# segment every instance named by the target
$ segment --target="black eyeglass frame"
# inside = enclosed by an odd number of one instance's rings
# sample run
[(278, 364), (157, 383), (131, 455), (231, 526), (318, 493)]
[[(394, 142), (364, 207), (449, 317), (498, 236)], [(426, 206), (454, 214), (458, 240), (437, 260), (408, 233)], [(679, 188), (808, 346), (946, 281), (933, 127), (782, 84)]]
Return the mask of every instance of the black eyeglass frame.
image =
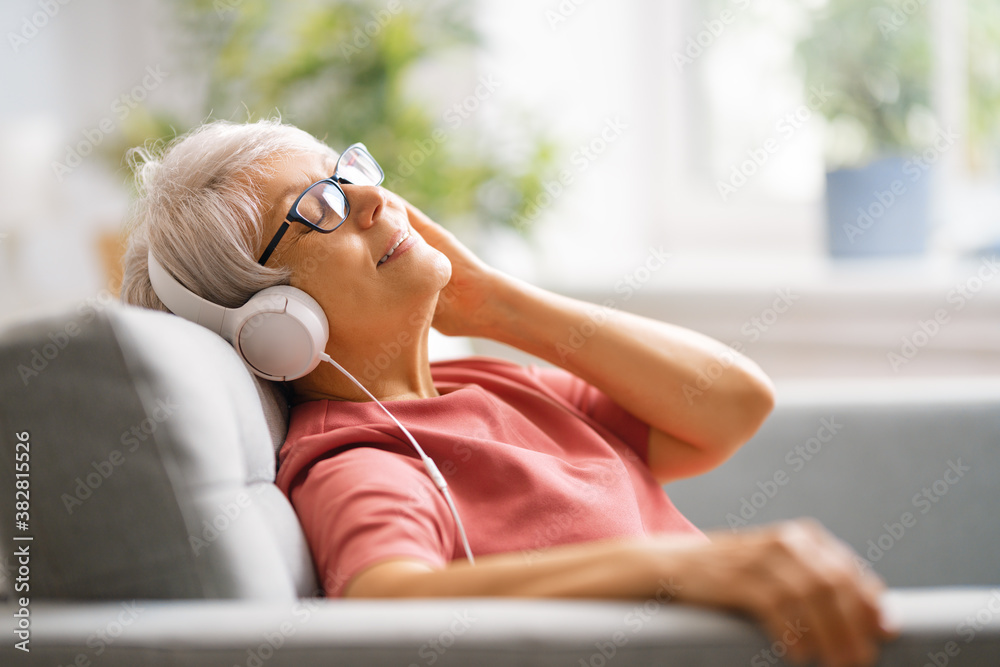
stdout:
[[(290, 226), (289, 222), (297, 222), (305, 225), (315, 231), (326, 234), (331, 233), (345, 223), (350, 214), (350, 203), (346, 194), (340, 186), (340, 183), (354, 184), (350, 181), (337, 175), (343, 158), (355, 151), (362, 151), (379, 170), (380, 177), (373, 185), (380, 185), (384, 180), (384, 172), (378, 162), (371, 154), (363, 143), (358, 142), (345, 149), (339, 158), (332, 176), (313, 183), (303, 190), (293, 203), (281, 226), (272, 238), (257, 263), (263, 267)], [(343, 198), (345, 205), (345, 211), (342, 219), (335, 226), (328, 228), (323, 228), (313, 223), (298, 213), (298, 206), (303, 197), (314, 187), (326, 183), (330, 184), (337, 188)]]

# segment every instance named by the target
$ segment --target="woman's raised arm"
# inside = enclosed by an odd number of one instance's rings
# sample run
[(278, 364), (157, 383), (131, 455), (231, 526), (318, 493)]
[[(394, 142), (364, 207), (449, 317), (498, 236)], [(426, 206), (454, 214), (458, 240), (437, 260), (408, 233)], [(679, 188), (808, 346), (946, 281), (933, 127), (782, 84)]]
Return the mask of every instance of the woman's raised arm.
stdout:
[(428, 242), (449, 256), (453, 268), (451, 280), (439, 299), (434, 326), (447, 335), (467, 335), (490, 338), (522, 350), (563, 368), (602, 390), (625, 409), (651, 426), (649, 466), (659, 481), (699, 474), (718, 466), (755, 433), (774, 405), (773, 383), (754, 362), (718, 341), (686, 328), (558, 295), (505, 275), (485, 265), (448, 232), (407, 203), (411, 224)]

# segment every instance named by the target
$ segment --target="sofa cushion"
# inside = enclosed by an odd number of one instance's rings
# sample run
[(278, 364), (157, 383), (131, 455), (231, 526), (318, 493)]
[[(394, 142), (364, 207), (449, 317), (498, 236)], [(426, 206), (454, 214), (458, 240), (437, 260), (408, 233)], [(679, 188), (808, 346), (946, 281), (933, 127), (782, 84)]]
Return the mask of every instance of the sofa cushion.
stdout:
[(277, 455), (287, 435), (289, 416), (288, 394), (283, 383), (270, 381), (253, 374), (248, 365), (244, 361), (244, 365), (247, 369), (255, 384), (261, 404), (273, 450)]
[[(210, 331), (167, 313), (117, 305), (99, 312), (68, 310), (10, 327), (0, 334), (0, 434), (3, 488), (13, 488), (17, 434), (30, 443), (30, 520), (20, 535), (31, 536), (31, 598), (290, 598), (314, 594), (316, 584), (308, 548), (291, 505), (273, 483), (276, 465), (273, 442), (252, 377), (230, 346)], [(14, 496), (4, 492), (0, 498), (0, 531), (14, 531)], [(9, 544), (11, 535), (0, 535)]]

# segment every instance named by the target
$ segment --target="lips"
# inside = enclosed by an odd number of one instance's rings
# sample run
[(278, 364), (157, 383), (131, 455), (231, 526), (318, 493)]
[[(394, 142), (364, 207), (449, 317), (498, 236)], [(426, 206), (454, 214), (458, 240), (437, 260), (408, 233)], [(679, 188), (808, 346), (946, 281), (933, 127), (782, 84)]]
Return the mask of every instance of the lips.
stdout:
[(400, 245), (410, 238), (410, 233), (409, 229), (404, 229), (399, 231), (393, 236), (385, 253), (377, 263), (377, 267), (380, 266), (389, 260)]

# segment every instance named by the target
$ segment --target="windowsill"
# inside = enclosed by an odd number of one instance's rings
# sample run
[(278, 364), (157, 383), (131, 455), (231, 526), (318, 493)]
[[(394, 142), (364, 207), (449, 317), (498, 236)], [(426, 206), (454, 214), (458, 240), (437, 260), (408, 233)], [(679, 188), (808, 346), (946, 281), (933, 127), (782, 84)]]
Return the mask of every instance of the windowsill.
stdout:
[[(686, 327), (714, 338), (753, 358), (777, 383), (802, 378), (862, 377), (1000, 376), (1000, 338), (997, 334), (1000, 307), (1000, 263), (994, 266), (984, 260), (952, 261), (924, 259), (881, 261), (806, 261), (727, 258), (717, 257), (701, 260), (672, 258), (667, 266), (645, 275), (641, 270), (610, 284), (549, 286), (552, 290), (579, 299)], [(517, 351), (490, 341), (473, 341), (476, 353), (506, 356), (524, 364), (534, 360)], [(585, 321), (577, 323), (578, 332), (593, 324)]]
[(610, 298), (638, 295), (645, 291), (662, 294), (709, 293), (741, 295), (773, 292), (777, 289), (792, 289), (811, 294), (855, 294), (877, 298), (898, 294), (927, 294), (942, 290), (948, 291), (974, 278), (981, 269), (986, 278), (983, 291), (1000, 294), (1000, 281), (989, 280), (1000, 272), (1000, 254), (994, 267), (985, 258), (955, 259), (933, 257), (878, 259), (854, 259), (723, 256), (688, 256), (682, 257), (672, 256), (663, 267), (649, 272), (641, 262), (614, 279), (595, 280), (575, 275), (570, 283), (546, 285), (548, 289), (567, 294), (607, 294)]

